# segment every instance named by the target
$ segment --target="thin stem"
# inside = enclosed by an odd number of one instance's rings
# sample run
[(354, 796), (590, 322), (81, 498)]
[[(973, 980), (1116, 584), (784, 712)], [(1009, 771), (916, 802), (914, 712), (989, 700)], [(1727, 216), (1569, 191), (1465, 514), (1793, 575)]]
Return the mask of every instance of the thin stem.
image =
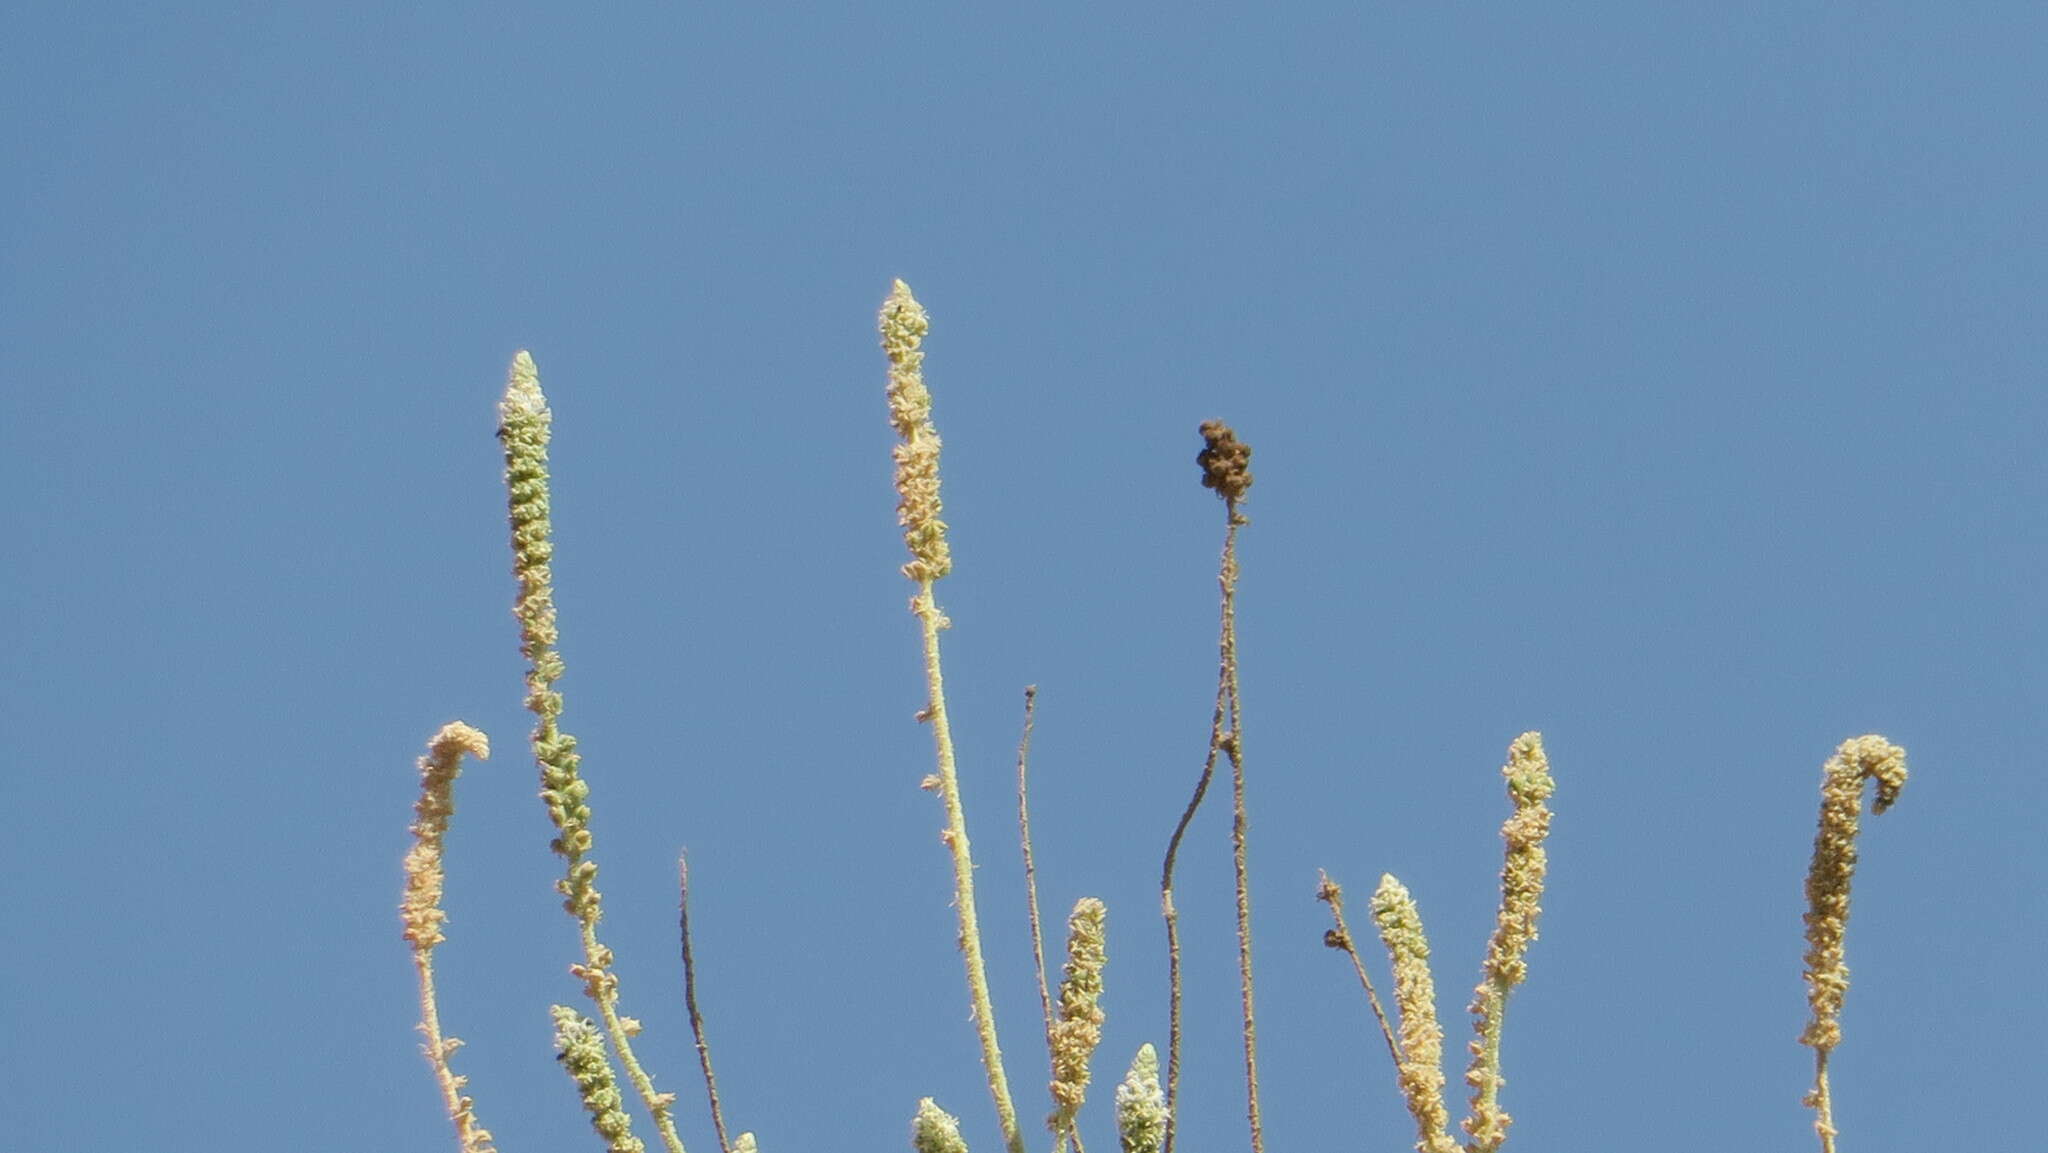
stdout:
[(444, 1105), (456, 1129), (459, 1148), (467, 1152), (478, 1147), (473, 1139), (476, 1130), (472, 1106), (461, 1092), (462, 1080), (453, 1073), (447, 1059), (458, 1043), (443, 1036), (438, 1014), (437, 997), (430, 951), (417, 949), (414, 953), (421, 1009), (420, 1030), (427, 1040), (423, 1047), (444, 1100)]
[(679, 931), (684, 981), (684, 998), (706, 1088), (711, 1116), (722, 1153), (731, 1153), (733, 1147), (728, 1138), (702, 1018), (696, 993), (695, 970), (689, 921), (689, 879), (686, 854), (679, 854), (678, 863), (679, 893)]
[(1398, 1044), (1391, 1025), (1360, 956), (1344, 915), (1342, 888), (1325, 873), (1319, 873), (1320, 879), (1317, 898), (1329, 904), (1336, 927), (1324, 935), (1325, 946), (1342, 950), (1350, 959), (1391, 1057), (1398, 1069), (1401, 1058)]
[(1002, 1059), (978, 928), (972, 862), (943, 687), (938, 633), (947, 624), (935, 601), (931, 578), (922, 580), (911, 607), (920, 621), (929, 700), (923, 716), (932, 724), (938, 770), (936, 783), (946, 809), (947, 825), (941, 836), (952, 854), (960, 941), (973, 1012), (991, 1094), (1009, 1153), (1026, 1153)]
[(1221, 745), (1232, 766), (1233, 800), (1233, 824), (1232, 833), (1244, 1054), (1247, 1085), (1247, 1112), (1253, 1153), (1263, 1153), (1257, 1062), (1250, 910), (1247, 859), (1247, 819), (1242, 751), (1242, 724), (1234, 609), (1235, 589), (1238, 573), (1236, 538), (1238, 528), (1247, 522), (1239, 513), (1236, 497), (1226, 498), (1228, 523), (1220, 583), (1222, 587), (1222, 680), (1229, 704), (1229, 729)]
[(1836, 1153), (1835, 1138), (1839, 1132), (1833, 1124), (1831, 1091), (1828, 1076), (1829, 1050), (1817, 1049), (1815, 1059), (1815, 1085), (1808, 1099), (1811, 1105), (1816, 1111), (1815, 1129), (1818, 1135), (1822, 1153)]
[(1171, 836), (1162, 869), (1161, 903), (1168, 936), (1169, 972), (1169, 1046), (1164, 1153), (1173, 1153), (1177, 1136), (1177, 1112), (1182, 1032), (1182, 991), (1177, 909), (1173, 899), (1173, 874), (1180, 844), (1212, 781), (1219, 752), (1228, 752), (1233, 766), (1234, 792), (1233, 852), (1236, 881), (1241, 984), (1247, 1076), (1248, 1117), (1254, 1153), (1263, 1153), (1257, 1089), (1256, 1056), (1250, 960), (1249, 905), (1244, 845), (1246, 826), (1238, 730), (1240, 726), (1234, 611), (1237, 570), (1235, 547), (1237, 529), (1247, 522), (1237, 507), (1254, 480), (1249, 465), (1251, 450), (1224, 422), (1211, 420), (1199, 426), (1205, 444), (1195, 461), (1203, 471), (1202, 484), (1225, 499), (1227, 528), (1219, 579), (1221, 589), (1220, 662), (1217, 693), (1204, 766), (1191, 799)]
[(1034, 722), (1036, 685), (1024, 689), (1024, 722), (1017, 755), (1017, 799), (1022, 857), (1025, 873), (1031, 942), (1042, 1009), (1048, 1055), (1050, 1060), (1053, 1031), (1053, 1011), (1045, 957), (1029, 816), (1027, 777), (1028, 758)]
[(1207, 755), (1194, 791), (1170, 838), (1162, 868), (1161, 893), (1162, 911), (1168, 939), (1169, 983), (1169, 1051), (1165, 1094), (1166, 1112), (1163, 1153), (1173, 1153), (1177, 1134), (1177, 1111), (1182, 1039), (1182, 1003), (1181, 955), (1178, 928), (1178, 910), (1173, 899), (1173, 878), (1181, 843), (1213, 779), (1221, 741), (1226, 707), (1221, 679), (1212, 720)]
[[(582, 968), (586, 977), (586, 989), (601, 989), (602, 993), (593, 997), (623, 1068), (653, 1118), (667, 1148), (673, 1153), (685, 1153), (683, 1144), (676, 1130), (672, 1114), (675, 1093), (657, 1093), (651, 1079), (633, 1053), (629, 1039), (639, 1032), (639, 1023), (619, 1013), (617, 1007), (617, 977), (610, 970), (571, 966), (572, 973)], [(613, 955), (596, 937), (594, 922), (582, 926), (581, 937), (586, 957), (598, 957), (609, 964)]]
[[(1042, 926), (1035, 872), (1035, 861), (1030, 826), (1028, 796), (1028, 759), (1035, 718), (1035, 700), (1037, 689), (1035, 685), (1024, 688), (1024, 721), (1017, 754), (1017, 799), (1021, 853), (1025, 872), (1030, 936), (1037, 984), (1040, 995), (1045, 1038), (1050, 1070), (1057, 1079), (1057, 1056), (1054, 1040), (1054, 1017), (1043, 942)], [(1069, 1135), (1064, 1129), (1056, 1133), (1056, 1152), (1065, 1153)], [(1081, 1153), (1078, 1134), (1074, 1134), (1077, 1153)]]

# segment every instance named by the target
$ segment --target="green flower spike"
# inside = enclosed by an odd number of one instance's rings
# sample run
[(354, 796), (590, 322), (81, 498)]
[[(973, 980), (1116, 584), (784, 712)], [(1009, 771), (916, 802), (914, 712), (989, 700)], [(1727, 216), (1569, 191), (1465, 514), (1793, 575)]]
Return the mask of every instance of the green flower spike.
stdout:
[(937, 1107), (931, 1098), (924, 1098), (920, 1102), (912, 1128), (912, 1146), (916, 1153), (968, 1153), (968, 1148), (960, 1133), (957, 1119)]
[(583, 960), (569, 968), (581, 980), (628, 1077), (652, 1116), (668, 1153), (686, 1153), (671, 1116), (674, 1094), (659, 1093), (635, 1056), (630, 1041), (638, 1026), (618, 1011), (618, 977), (611, 971), (615, 956), (596, 936), (602, 913), (601, 897), (594, 883), (599, 866), (587, 857), (593, 846), (588, 784), (581, 776), (575, 738), (560, 728), (563, 699), (554, 686), (564, 672), (552, 587), (553, 548), (548, 477), (548, 451), (552, 421), (532, 358), (524, 350), (514, 357), (500, 410), (500, 435), (504, 446), (515, 576), (519, 587), (515, 613), (521, 623), (522, 653), (528, 661), (526, 706), (538, 720), (530, 740), (540, 769), (542, 800), (557, 831), (550, 848), (565, 861), (565, 874), (557, 884), (567, 911), (578, 921)]
[(1157, 1052), (1148, 1042), (1140, 1047), (1125, 1079), (1116, 1090), (1116, 1115), (1122, 1153), (1160, 1153), (1164, 1140), (1167, 1118), (1164, 1093), (1160, 1083)]
[(591, 1118), (593, 1129), (605, 1139), (610, 1153), (645, 1153), (645, 1145), (631, 1133), (631, 1124), (599, 1031), (591, 1021), (565, 1006), (551, 1006), (558, 1059), (576, 1084), (579, 1096)]

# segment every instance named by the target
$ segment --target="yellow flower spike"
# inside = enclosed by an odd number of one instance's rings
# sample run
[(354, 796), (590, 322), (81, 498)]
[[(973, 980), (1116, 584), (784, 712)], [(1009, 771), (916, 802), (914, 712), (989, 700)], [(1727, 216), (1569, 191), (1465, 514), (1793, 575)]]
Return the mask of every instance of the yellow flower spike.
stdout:
[(1809, 909), (1804, 917), (1808, 947), (1804, 960), (1812, 1015), (1799, 1040), (1815, 1049), (1815, 1082), (1804, 1103), (1816, 1110), (1815, 1126), (1823, 1153), (1834, 1153), (1837, 1131), (1833, 1123), (1827, 1061), (1841, 1039), (1839, 1016), (1849, 984), (1849, 971), (1845, 961), (1845, 937), (1850, 908), (1851, 883), (1856, 865), (1863, 780), (1877, 784), (1871, 812), (1883, 813), (1898, 799), (1908, 775), (1904, 750), (1875, 734), (1846, 740), (1824, 767), (1818, 827), (1806, 888)]
[(1105, 1015), (1100, 1005), (1106, 959), (1105, 928), (1106, 907), (1098, 898), (1082, 898), (1070, 914), (1066, 964), (1059, 994), (1058, 1019), (1053, 1027), (1052, 1046), (1053, 1079), (1049, 1089), (1056, 1105), (1047, 1125), (1063, 1142), (1073, 1135), (1076, 1113), (1083, 1103), (1091, 1077), (1089, 1063), (1099, 1042)]
[(903, 570), (908, 578), (923, 583), (941, 578), (951, 571), (951, 560), (941, 513), (939, 465), (941, 442), (930, 417), (931, 397), (922, 380), (922, 341), (929, 328), (928, 316), (899, 278), (883, 307), (879, 325), (884, 350), (890, 364), (887, 391), (892, 424), (903, 442), (894, 448), (895, 482), (899, 497), (898, 515), (913, 559)]
[(899, 518), (912, 559), (902, 572), (919, 585), (910, 607), (920, 621), (927, 686), (927, 703), (917, 716), (932, 725), (937, 766), (936, 783), (947, 816), (941, 839), (953, 861), (959, 942), (988, 1085), (1009, 1153), (1025, 1153), (1025, 1145), (1004, 1068), (983, 956), (973, 884), (973, 867), (944, 692), (938, 633), (950, 625), (936, 602), (932, 584), (952, 569), (939, 498), (939, 439), (930, 419), (931, 398), (923, 383), (921, 343), (929, 328), (926, 315), (903, 281), (897, 280), (881, 311), (878, 326), (889, 365), (887, 394), (892, 422), (902, 442), (894, 448)]
[(1408, 890), (1392, 874), (1384, 875), (1371, 903), (1372, 914), (1390, 957), (1399, 1023), (1400, 1062), (1398, 1076), (1403, 1096), (1418, 1127), (1418, 1153), (1458, 1153), (1458, 1147), (1448, 1134), (1449, 1119), (1442, 1092), (1445, 1080), (1442, 1068), (1443, 1032), (1436, 1015), (1434, 982), (1428, 961), (1430, 952), (1417, 907)]
[(1473, 1090), (1470, 1116), (1462, 1125), (1471, 1140), (1470, 1153), (1492, 1153), (1502, 1145), (1512, 1118), (1497, 1104), (1501, 1086), (1501, 1037), (1506, 1005), (1512, 989), (1526, 979), (1526, 951), (1535, 939), (1548, 862), (1543, 845), (1553, 816), (1545, 803), (1556, 789), (1538, 732), (1527, 732), (1512, 742), (1502, 771), (1515, 811), (1501, 828), (1505, 849), (1497, 923), (1483, 964), (1483, 977), (1470, 1007), (1476, 1035), (1466, 1081)]
[(411, 944), (419, 986), (422, 1018), (419, 1028), (427, 1039), (423, 1047), (457, 1133), (461, 1153), (494, 1153), (491, 1134), (476, 1123), (473, 1099), (460, 1093), (467, 1079), (454, 1074), (447, 1059), (463, 1042), (441, 1032), (431, 953), (445, 938), (446, 915), (441, 906), (445, 875), (443, 862), (446, 832), (454, 811), (453, 789), (465, 754), (480, 760), (489, 759), (489, 746), (485, 734), (459, 721), (444, 726), (430, 741), (428, 754), (420, 759), (421, 795), (415, 806), (414, 845), (405, 858), (406, 889), (401, 908), (405, 939)]

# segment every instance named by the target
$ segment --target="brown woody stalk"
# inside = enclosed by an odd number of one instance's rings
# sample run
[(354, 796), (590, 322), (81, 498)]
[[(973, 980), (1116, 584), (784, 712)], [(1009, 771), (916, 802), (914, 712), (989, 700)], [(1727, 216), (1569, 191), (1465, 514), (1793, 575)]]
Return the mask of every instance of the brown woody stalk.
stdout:
[(720, 1149), (726, 1153), (734, 1153), (736, 1146), (729, 1140), (696, 991), (695, 967), (690, 929), (689, 900), (689, 878), (686, 854), (678, 854), (679, 922), (680, 949), (684, 981), (684, 995), (686, 1010), (700, 1062), (700, 1067), (706, 1087), (709, 1108)]
[(1316, 897), (1330, 906), (1335, 927), (1324, 934), (1324, 945), (1341, 950), (1347, 955), (1353, 966), (1392, 1059), (1398, 1068), (1400, 1061), (1400, 1050), (1384, 1008), (1372, 984), (1344, 915), (1342, 888), (1325, 873), (1320, 873)]
[(1247, 821), (1235, 617), (1235, 594), (1239, 571), (1236, 553), (1237, 531), (1249, 522), (1239, 508), (1254, 478), (1249, 468), (1251, 450), (1224, 422), (1211, 420), (1199, 426), (1205, 447), (1196, 455), (1204, 487), (1215, 490), (1226, 504), (1226, 533), (1218, 579), (1221, 592), (1218, 689), (1205, 762), (1193, 795), (1171, 837), (1162, 870), (1162, 910), (1168, 934), (1169, 972), (1169, 1047), (1165, 1153), (1173, 1153), (1176, 1139), (1181, 1039), (1181, 990), (1178, 911), (1173, 900), (1173, 873), (1181, 841), (1211, 782), (1219, 753), (1228, 757), (1232, 768), (1233, 798), (1232, 834), (1244, 1060), (1246, 1072), (1247, 1116), (1253, 1153), (1264, 1153), (1258, 1082), (1247, 855)]

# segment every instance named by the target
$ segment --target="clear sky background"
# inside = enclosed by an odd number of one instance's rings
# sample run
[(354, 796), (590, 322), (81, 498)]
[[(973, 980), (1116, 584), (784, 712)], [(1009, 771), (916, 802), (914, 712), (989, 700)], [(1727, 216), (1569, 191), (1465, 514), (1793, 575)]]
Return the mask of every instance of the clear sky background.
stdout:
[[(1907, 747), (1914, 777), (1897, 809), (1866, 824), (1837, 1090), (1846, 1149), (1868, 1153), (2023, 1144), (2042, 1062), (2044, 601), (2047, 18), (2032, 4), (818, 6), (223, 5), (15, 4), (0, 20), (0, 411), (7, 758), (0, 1116), (19, 1150), (446, 1150), (395, 910), (421, 746), (450, 718), (486, 729), (497, 755), (462, 778), (450, 860), (444, 1011), (482, 1116), (506, 1150), (597, 1147), (551, 1052), (546, 1006), (579, 996), (525, 732), (494, 405), (514, 350), (532, 348), (553, 406), (567, 728), (581, 738), (623, 995), (693, 1151), (714, 1150), (679, 1002), (674, 855), (691, 850), (701, 985), (729, 1116), (771, 1152), (901, 1148), (919, 1096), (959, 1113), (977, 1153), (1000, 1149), (967, 1016), (921, 705), (922, 678), (893, 508), (875, 310), (900, 275), (932, 312), (929, 360), (957, 568), (943, 584), (948, 670), (1002, 1032), (1025, 1115), (1046, 1109), (1010, 794), (1022, 686), (1041, 686), (1034, 815), (1047, 917), (1092, 893), (1110, 905), (1109, 1017), (1085, 1134), (1110, 1150), (1108, 1092), (1139, 1043), (1166, 1039), (1158, 858), (1200, 766), (1213, 687), (1219, 501), (1196, 484), (1197, 422), (1225, 417), (1256, 450), (1240, 614), (1268, 1148), (1407, 1149), (1414, 1135), (1347, 965), (1320, 944), (1319, 866), (1363, 897), (1393, 870), (1422, 902), (1454, 1054), (1494, 904), (1507, 742), (1540, 728), (1558, 777), (1551, 896), (1505, 1042), (1514, 1150), (1811, 1150), (1800, 912), (1821, 764), (1843, 738), (1875, 730)], [(1226, 807), (1211, 801), (1183, 858), (1189, 984), (1185, 1151), (1243, 1149)]]

